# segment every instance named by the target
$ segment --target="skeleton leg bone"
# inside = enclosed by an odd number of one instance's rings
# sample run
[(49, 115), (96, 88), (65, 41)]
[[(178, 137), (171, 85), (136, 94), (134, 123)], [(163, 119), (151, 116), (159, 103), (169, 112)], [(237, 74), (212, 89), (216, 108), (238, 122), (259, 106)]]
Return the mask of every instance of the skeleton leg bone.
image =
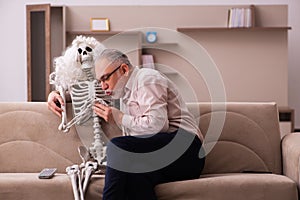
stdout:
[(85, 165), (84, 181), (83, 184), (83, 196), (86, 193), (87, 187), (89, 183), (91, 177), (93, 173), (97, 170), (98, 164), (97, 162), (88, 161)]
[(84, 197), (91, 177), (93, 173), (97, 170), (98, 166), (98, 163), (93, 161), (87, 161), (86, 163), (84, 162), (79, 165), (81, 166), (76, 165), (72, 165), (72, 166), (66, 168), (67, 173), (69, 176), (70, 177), (73, 191), (74, 197), (75, 200), (84, 200)]
[(81, 200), (84, 200), (84, 195), (82, 187), (82, 183), (83, 177), (82, 179), (81, 174), (79, 171), (78, 176), (78, 189), (80, 197)]
[(82, 196), (79, 194), (80, 189), (79, 191), (79, 184), (77, 183), (80, 183), (79, 176), (80, 178), (80, 170), (78, 165), (73, 165), (68, 167), (67, 166), (66, 171), (69, 176), (70, 177), (73, 191), (74, 197), (75, 200), (84, 200), (80, 197)]

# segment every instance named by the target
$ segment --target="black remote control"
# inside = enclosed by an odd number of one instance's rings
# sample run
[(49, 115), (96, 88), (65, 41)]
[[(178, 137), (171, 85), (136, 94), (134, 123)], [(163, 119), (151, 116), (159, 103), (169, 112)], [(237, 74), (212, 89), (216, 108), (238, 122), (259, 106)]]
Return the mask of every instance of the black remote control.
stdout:
[(45, 168), (39, 173), (38, 177), (41, 179), (49, 179), (53, 177), (57, 169), (55, 168)]

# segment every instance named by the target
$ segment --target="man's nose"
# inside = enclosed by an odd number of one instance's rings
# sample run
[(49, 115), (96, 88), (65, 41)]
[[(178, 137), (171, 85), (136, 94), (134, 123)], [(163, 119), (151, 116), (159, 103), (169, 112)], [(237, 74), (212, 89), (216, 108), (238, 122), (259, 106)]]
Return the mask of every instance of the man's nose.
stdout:
[(103, 90), (107, 90), (109, 86), (108, 85), (105, 81), (102, 81), (101, 84), (101, 86)]

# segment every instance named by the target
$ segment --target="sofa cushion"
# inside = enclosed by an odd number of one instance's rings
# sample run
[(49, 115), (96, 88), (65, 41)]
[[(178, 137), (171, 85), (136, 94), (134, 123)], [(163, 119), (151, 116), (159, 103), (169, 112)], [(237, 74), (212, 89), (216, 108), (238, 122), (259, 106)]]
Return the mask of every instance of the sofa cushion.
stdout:
[(297, 184), (287, 177), (281, 175), (269, 174), (248, 174), (244, 173), (238, 174), (227, 174), (211, 175), (197, 179), (188, 181), (184, 181), (161, 184), (156, 187), (156, 193), (159, 200), (177, 200), (181, 199), (188, 200), (198, 199), (205, 200), (222, 200), (226, 199), (235, 200), (254, 200), (261, 199), (284, 200), (282, 199), (294, 200), (298, 199), (297, 188)]
[[(0, 165), (0, 172), (4, 173), (17, 172), (15, 173), (22, 172), (30, 173), (39, 172), (42, 168), (56, 167), (60, 173), (64, 173), (67, 166), (71, 165), (75, 163), (79, 164), (82, 162), (78, 153), (77, 148), (82, 145), (82, 142), (78, 136), (74, 127), (67, 133), (58, 130), (58, 126), (60, 122), (59, 118), (47, 109), (47, 104), (44, 102), (36, 102), (24, 103), (20, 102), (12, 103), (8, 103), (2, 102), (0, 108), (0, 159), (1, 163), (6, 163)], [(68, 112), (69, 119), (72, 117), (71, 107), (69, 107)]]
[[(60, 200), (74, 200), (74, 196), (70, 179), (66, 174), (55, 174), (54, 178), (48, 179), (38, 179), (38, 173), (0, 173), (0, 195), (1, 199), (10, 200), (18, 200), (16, 199), (31, 200), (37, 199), (46, 200), (51, 200), (55, 199)], [(104, 182), (103, 176), (99, 175), (94, 175), (91, 180), (86, 195), (86, 199), (102, 199), (102, 193)]]
[[(211, 103), (189, 103), (188, 107), (199, 122), (199, 127), (201, 131), (205, 136), (204, 145), (208, 153), (203, 174), (235, 173), (239, 173), (246, 170), (251, 171), (268, 171), (277, 174), (282, 174), (281, 155), (281, 142), (277, 107), (275, 103), (260, 103), (238, 102), (225, 103), (227, 104), (216, 103), (212, 105)], [(219, 138), (214, 136), (219, 134)], [(216, 129), (220, 126), (220, 130)]]

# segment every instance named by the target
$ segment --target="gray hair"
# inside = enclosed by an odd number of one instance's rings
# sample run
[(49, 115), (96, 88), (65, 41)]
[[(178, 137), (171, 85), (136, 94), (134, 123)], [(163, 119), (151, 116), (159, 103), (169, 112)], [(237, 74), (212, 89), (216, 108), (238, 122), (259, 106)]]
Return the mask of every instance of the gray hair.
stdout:
[(110, 64), (114, 64), (119, 65), (123, 63), (127, 64), (130, 67), (132, 67), (132, 65), (129, 60), (127, 55), (120, 51), (115, 49), (106, 49), (96, 58), (97, 62), (99, 60), (106, 59)]

